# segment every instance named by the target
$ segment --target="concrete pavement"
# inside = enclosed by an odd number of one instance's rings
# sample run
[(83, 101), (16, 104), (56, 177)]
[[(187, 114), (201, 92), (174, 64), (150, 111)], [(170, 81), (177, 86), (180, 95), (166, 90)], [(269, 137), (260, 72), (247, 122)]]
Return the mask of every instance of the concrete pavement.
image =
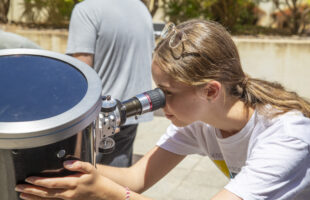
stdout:
[[(182, 162), (167, 175), (155, 185), (143, 193), (144, 195), (157, 200), (208, 200), (224, 187), (228, 182), (228, 180), (207, 157), (203, 157), (198, 155), (189, 155)], [(137, 135), (134, 146), (134, 153), (136, 158), (148, 152), (156, 143), (159, 138), (163, 134), (170, 123), (171, 122), (164, 117), (155, 116), (153, 121), (139, 124)]]

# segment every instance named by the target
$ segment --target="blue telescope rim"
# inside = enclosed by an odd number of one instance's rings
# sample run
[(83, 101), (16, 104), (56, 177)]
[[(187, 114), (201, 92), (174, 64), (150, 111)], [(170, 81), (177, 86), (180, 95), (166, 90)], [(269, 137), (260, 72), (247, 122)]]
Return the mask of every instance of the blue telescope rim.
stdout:
[(0, 149), (18, 149), (31, 148), (51, 144), (65, 139), (74, 135), (93, 123), (98, 117), (101, 106), (101, 82), (99, 77), (95, 71), (88, 65), (70, 56), (46, 50), (36, 49), (6, 49), (4, 50), (0, 50), (0, 56), (23, 55), (28, 55), (41, 56), (58, 60), (67, 63), (80, 71), (87, 81), (87, 90), (85, 95), (80, 102), (68, 110), (58, 115), (43, 119), (31, 121), (17, 122), (0, 122)]

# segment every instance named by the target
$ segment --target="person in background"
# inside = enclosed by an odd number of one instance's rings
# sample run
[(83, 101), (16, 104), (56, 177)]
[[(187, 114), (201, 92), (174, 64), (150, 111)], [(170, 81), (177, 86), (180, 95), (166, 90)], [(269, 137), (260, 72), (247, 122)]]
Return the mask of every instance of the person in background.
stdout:
[[(74, 6), (69, 27), (69, 33), (66, 53), (84, 62), (93, 68), (97, 72), (101, 79), (102, 83), (102, 95), (111, 95), (111, 97), (122, 101), (130, 98), (136, 95), (151, 89), (152, 85), (151, 74), (151, 66), (152, 54), (154, 47), (154, 35), (151, 15), (145, 5), (139, 0), (86, 0)], [(114, 166), (126, 167), (132, 165), (133, 145), (139, 121), (140, 122), (152, 120), (153, 114), (149, 113), (136, 119), (135, 118), (127, 119), (126, 124), (120, 128), (120, 132), (113, 136), (116, 144), (115, 149), (111, 154), (99, 154), (97, 158), (97, 162)]]
[(28, 39), (24, 37), (17, 34), (4, 31), (0, 29), (0, 49), (5, 49), (22, 48), (37, 49), (41, 49), (41, 47), (35, 43)]
[(61, 178), (30, 177), (25, 180), (33, 185), (18, 185), (16, 190), (22, 192), (21, 196), (26, 199), (35, 200), (46, 198), (78, 200), (86, 199), (91, 200), (147, 200), (148, 198), (140, 194), (156, 183), (188, 155), (193, 154), (198, 154), (209, 157), (231, 181), (211, 200), (305, 200), (310, 198), (310, 103), (293, 92), (285, 90), (280, 84), (250, 77), (242, 69), (237, 49), (231, 37), (224, 27), (212, 21), (192, 20), (177, 25), (169, 24), (155, 50), (153, 59), (152, 70), (153, 78), (156, 84), (165, 91), (166, 103), (164, 110), (166, 116), (172, 123), (153, 149), (130, 168), (122, 168), (100, 165), (96, 168), (89, 163), (78, 161), (68, 161), (63, 163), (66, 169), (79, 173), (75, 175)]

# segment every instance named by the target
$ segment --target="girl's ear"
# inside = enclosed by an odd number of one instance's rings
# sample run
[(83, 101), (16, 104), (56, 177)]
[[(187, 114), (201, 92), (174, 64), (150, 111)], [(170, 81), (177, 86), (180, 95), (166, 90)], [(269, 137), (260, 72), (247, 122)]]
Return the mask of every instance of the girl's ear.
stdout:
[(222, 86), (220, 82), (214, 80), (209, 82), (201, 88), (200, 89), (200, 95), (203, 99), (208, 101), (209, 102), (216, 100), (219, 96), (221, 89)]

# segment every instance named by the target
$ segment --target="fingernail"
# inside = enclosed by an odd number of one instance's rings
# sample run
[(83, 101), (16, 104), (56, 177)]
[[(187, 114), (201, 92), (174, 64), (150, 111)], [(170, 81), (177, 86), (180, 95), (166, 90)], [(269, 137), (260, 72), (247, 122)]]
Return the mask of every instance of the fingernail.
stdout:
[(20, 192), (22, 192), (24, 190), (24, 186), (20, 185), (18, 185), (15, 187), (15, 191)]
[(32, 184), (35, 180), (35, 178), (33, 177), (29, 177), (25, 179), (25, 182), (30, 183)]
[(20, 196), (20, 198), (25, 200), (30, 199), (26, 197), (28, 196), (26, 196), (22, 193), (23, 194), (20, 194), (19, 198)]
[(64, 165), (69, 168), (72, 168), (74, 163), (77, 161), (74, 160), (66, 160), (68, 161), (64, 161)]

